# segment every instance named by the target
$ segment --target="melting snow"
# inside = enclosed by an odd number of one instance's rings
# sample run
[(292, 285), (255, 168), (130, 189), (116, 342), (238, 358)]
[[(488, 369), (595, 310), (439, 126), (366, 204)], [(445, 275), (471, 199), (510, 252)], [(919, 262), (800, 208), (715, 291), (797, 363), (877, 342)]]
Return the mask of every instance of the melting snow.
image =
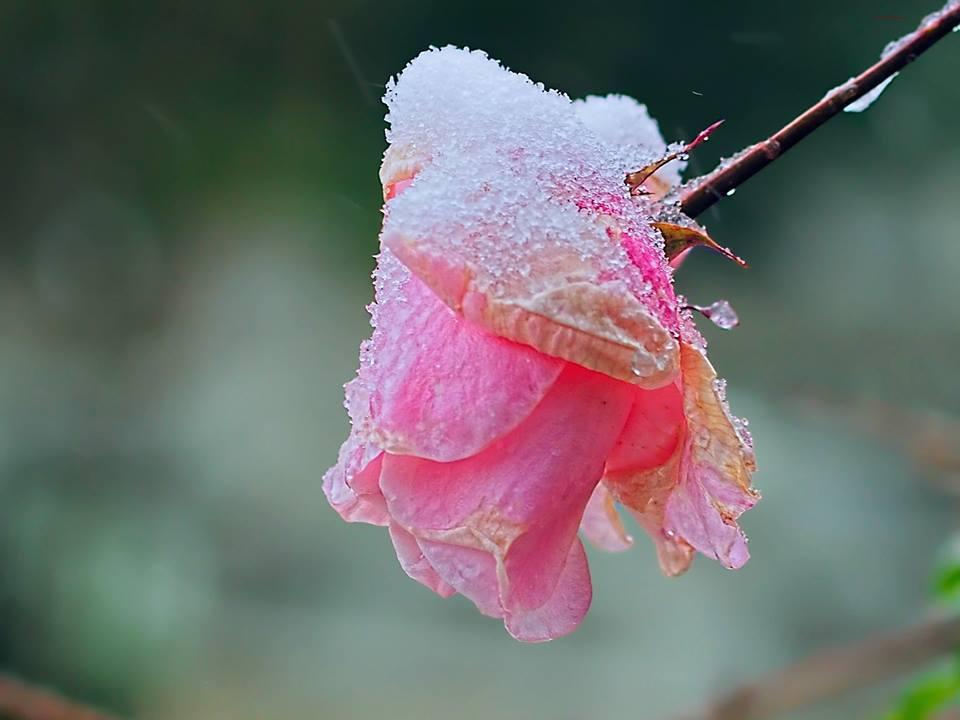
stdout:
[(880, 96), (891, 82), (896, 78), (899, 73), (895, 73), (887, 78), (869, 92), (844, 107), (844, 112), (862, 112), (869, 108)]
[[(387, 89), (389, 155), (414, 161), (420, 169), (410, 190), (389, 201), (383, 236), (420, 239), (452, 264), (483, 269), (478, 279), (495, 295), (518, 282), (533, 291), (546, 290), (564, 272), (568, 281), (596, 281), (616, 277), (667, 325), (677, 311), (660, 237), (649, 228), (652, 207), (629, 197), (623, 180), (639, 159), (658, 157), (666, 145), (644, 106), (626, 97), (590, 98), (573, 104), (567, 96), (532, 82), (527, 76), (511, 72), (481, 52), (448, 47), (422, 52)], [(619, 236), (632, 238), (645, 267), (618, 242), (611, 242), (606, 218), (613, 218)]]

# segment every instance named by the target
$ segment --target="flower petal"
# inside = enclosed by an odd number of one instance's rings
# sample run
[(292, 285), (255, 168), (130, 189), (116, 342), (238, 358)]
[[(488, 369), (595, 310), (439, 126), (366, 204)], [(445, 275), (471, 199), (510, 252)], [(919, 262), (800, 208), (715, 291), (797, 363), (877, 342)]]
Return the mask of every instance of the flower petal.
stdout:
[(352, 432), (341, 447), (337, 464), (326, 472), (323, 478), (323, 490), (332, 507), (348, 522), (360, 522), (383, 526), (389, 524), (389, 515), (378, 485), (382, 461), (382, 452), (362, 442), (356, 432)]
[[(632, 293), (630, 286), (612, 272), (604, 273), (573, 254), (540, 260), (541, 277), (496, 281), (496, 275), (483, 266), (482, 259), (452, 252), (437, 240), (445, 231), (440, 229), (424, 240), (395, 229), (388, 219), (381, 241), (450, 307), (496, 335), (533, 347), (549, 356), (561, 358), (645, 388), (661, 387), (676, 376), (678, 367), (677, 342), (652, 310)], [(614, 247), (605, 230), (597, 229), (598, 241)], [(423, 186), (414, 185), (403, 197), (416, 197)]]
[(616, 508), (614, 499), (605, 484), (601, 482), (595, 489), (588, 503), (583, 515), (580, 528), (584, 535), (595, 545), (599, 548), (610, 552), (617, 552), (627, 550), (632, 544), (633, 540), (626, 530)]
[(735, 522), (740, 514), (754, 505), (760, 496), (751, 487), (751, 474), (756, 467), (751, 440), (742, 423), (729, 414), (722, 385), (703, 351), (685, 343), (680, 349), (685, 391), (684, 402), (688, 426), (687, 441), (681, 466), (682, 482), (667, 502), (664, 527), (666, 532), (682, 538), (700, 552), (717, 559), (727, 568), (740, 568), (749, 558), (745, 538)]
[(459, 593), (463, 595), (473, 602), (481, 613), (490, 617), (502, 618), (504, 614), (499, 593), (498, 566), (496, 559), (488, 552), (472, 547), (418, 538), (418, 543), (427, 559), (436, 570), (439, 576)]
[[(585, 127), (569, 100), (501, 67), (483, 54), (446, 48), (427, 52), (416, 58), (387, 90), (391, 146), (380, 174), (388, 193), (414, 171), (417, 178), (389, 202), (381, 242), (455, 310), (498, 335), (642, 387), (660, 387), (676, 377), (678, 308), (660, 238), (649, 228), (650, 206), (627, 196), (624, 180), (627, 165), (617, 150)], [(471, 93), (461, 92), (463, 76), (471, 77)], [(619, 239), (631, 238), (629, 251)]]
[(663, 573), (676, 576), (689, 568), (693, 549), (715, 558), (728, 568), (740, 568), (749, 558), (745, 540), (736, 523), (736, 517), (754, 505), (759, 496), (750, 486), (750, 475), (756, 467), (749, 438), (728, 411), (719, 380), (702, 351), (686, 343), (681, 345), (683, 394), (674, 385), (654, 391), (640, 391), (622, 436), (608, 460), (604, 481), (618, 501), (626, 505), (655, 542)]
[(498, 565), (493, 555), (474, 548), (427, 540), (418, 541), (425, 555), (441, 575), (459, 592), (472, 601), (483, 614), (504, 619), (505, 626), (513, 637), (524, 642), (544, 642), (570, 633), (579, 625), (589, 608), (593, 596), (586, 555), (581, 542), (575, 538), (570, 545), (553, 589), (545, 601), (538, 607), (530, 609), (519, 606), (504, 609), (499, 595)]
[(656, 390), (638, 390), (625, 428), (613, 449), (606, 463), (606, 473), (615, 473), (627, 470), (643, 470), (662, 465), (673, 455), (683, 431), (685, 421), (682, 393), (675, 383)]
[(389, 533), (402, 568), (408, 576), (424, 585), (442, 597), (449, 597), (456, 593), (455, 589), (443, 580), (425, 556), (415, 537), (394, 522), (389, 525)]
[(746, 538), (731, 516), (725, 516), (719, 508), (714, 497), (707, 488), (711, 485), (716, 486), (723, 484), (723, 480), (716, 477), (710, 469), (686, 473), (678, 486), (671, 494), (667, 502), (665, 517), (665, 529), (668, 534), (672, 533), (680, 537), (698, 551), (717, 560), (728, 569), (739, 569), (749, 560)]
[(570, 633), (578, 626), (589, 609), (592, 598), (592, 587), (586, 555), (580, 539), (574, 539), (570, 547), (566, 561), (553, 593), (545, 603), (536, 609), (510, 611), (505, 618), (505, 626), (512, 636), (519, 640), (527, 642), (544, 642)]
[(393, 454), (408, 454), (440, 461), (449, 461), (471, 456), (517, 425), (537, 405), (562, 371), (563, 361), (542, 355), (531, 348), (497, 337), (452, 312), (425, 284), (412, 274), (386, 249), (380, 255), (377, 273), (377, 303), (371, 309), (376, 327), (364, 357), (354, 395), (368, 406), (367, 436), (372, 443)]
[(553, 387), (531, 414), (515, 430), (473, 457), (454, 462), (442, 463), (406, 456), (386, 455), (380, 482), (392, 519), (416, 537), (426, 557), (445, 581), (474, 601), (483, 612), (502, 616), (543, 607), (554, 594), (586, 504), (601, 474), (605, 458), (622, 429), (633, 400), (634, 387), (574, 365), (567, 365)]

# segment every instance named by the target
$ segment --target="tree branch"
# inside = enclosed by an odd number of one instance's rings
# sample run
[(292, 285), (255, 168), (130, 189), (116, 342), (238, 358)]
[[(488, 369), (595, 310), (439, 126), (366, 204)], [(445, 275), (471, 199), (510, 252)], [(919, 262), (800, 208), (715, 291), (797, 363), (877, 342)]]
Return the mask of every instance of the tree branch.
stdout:
[(673, 720), (762, 720), (815, 703), (844, 692), (868, 686), (885, 679), (917, 668), (960, 647), (960, 617), (935, 618), (913, 627), (874, 637), (862, 641), (817, 652), (785, 668), (759, 678), (717, 698), (702, 709), (678, 715)]
[(31, 685), (12, 676), (0, 674), (0, 717), (15, 720), (118, 720), (113, 716), (97, 711), (64, 698), (50, 690)]
[(927, 17), (915, 31), (903, 38), (875, 64), (860, 74), (834, 89), (818, 102), (770, 137), (754, 145), (710, 173), (695, 180), (681, 192), (681, 210), (690, 217), (695, 217), (768, 165), (855, 100), (863, 96), (899, 71), (960, 25), (960, 0), (952, 0), (939, 12)]

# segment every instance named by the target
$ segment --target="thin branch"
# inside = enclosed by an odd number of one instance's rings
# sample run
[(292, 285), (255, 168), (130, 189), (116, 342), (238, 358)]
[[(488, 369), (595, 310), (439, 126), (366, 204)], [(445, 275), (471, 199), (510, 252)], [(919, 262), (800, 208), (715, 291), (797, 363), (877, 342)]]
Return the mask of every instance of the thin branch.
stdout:
[(761, 720), (807, 706), (844, 692), (868, 686), (889, 678), (915, 669), (960, 647), (960, 617), (935, 618), (912, 627), (847, 645), (820, 651), (785, 668), (759, 678), (717, 698), (702, 709), (677, 716), (674, 720)]
[(681, 193), (681, 210), (690, 217), (695, 217), (772, 162), (855, 100), (863, 96), (899, 71), (960, 25), (960, 0), (953, 0), (939, 12), (926, 18), (916, 31), (901, 40), (874, 65), (829, 93), (822, 99), (770, 137), (752, 146), (734, 159), (696, 180)]
[(115, 716), (109, 715), (67, 699), (48, 689), (35, 686), (8, 675), (0, 674), (0, 717), (15, 720), (118, 720)]

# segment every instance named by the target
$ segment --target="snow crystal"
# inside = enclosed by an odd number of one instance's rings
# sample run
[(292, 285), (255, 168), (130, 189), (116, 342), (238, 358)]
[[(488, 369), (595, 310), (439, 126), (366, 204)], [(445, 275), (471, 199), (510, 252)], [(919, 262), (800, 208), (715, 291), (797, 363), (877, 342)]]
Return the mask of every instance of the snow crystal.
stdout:
[(867, 93), (844, 107), (844, 112), (863, 112), (868, 108), (877, 100), (887, 87), (899, 73), (894, 73), (879, 84)]
[[(939, 10), (929, 14), (922, 20), (917, 31), (914, 31), (888, 43), (884, 48), (881, 54), (881, 59), (885, 59), (900, 50), (915, 37), (917, 32), (925, 29), (937, 22), (948, 12), (956, 11), (960, 6), (960, 0), (948, 0), (944, 6)], [(863, 112), (875, 101), (898, 74), (894, 73), (865, 95), (849, 104), (844, 108), (844, 112)], [(953, 31), (960, 29), (960, 25), (954, 27)], [(842, 86), (838, 86), (834, 90), (839, 90)]]
[[(636, 168), (640, 168), (662, 157), (667, 151), (667, 145), (660, 132), (658, 124), (650, 115), (646, 106), (627, 96), (618, 95), (590, 96), (573, 102), (573, 106), (580, 120), (602, 140), (613, 147)], [(655, 173), (671, 185), (679, 184), (681, 174), (687, 163), (677, 159)]]
[[(508, 70), (481, 52), (448, 47), (422, 52), (386, 90), (389, 149), (384, 164), (388, 175), (391, 157), (403, 158), (404, 168), (414, 165), (419, 169), (410, 189), (389, 201), (383, 234), (386, 245), (398, 238), (416, 242), (454, 267), (470, 267), (476, 272), (475, 282), (494, 297), (520, 286), (533, 293), (564, 283), (617, 281), (641, 300), (669, 329), (675, 327), (677, 309), (660, 237), (650, 229), (651, 207), (645, 200), (629, 197), (624, 181), (627, 172), (636, 168), (623, 143), (639, 152), (654, 152), (664, 144), (643, 106), (627, 98), (590, 99), (574, 105), (569, 98)], [(635, 240), (632, 254), (628, 256), (620, 237)], [(611, 116), (601, 118), (603, 106)]]

